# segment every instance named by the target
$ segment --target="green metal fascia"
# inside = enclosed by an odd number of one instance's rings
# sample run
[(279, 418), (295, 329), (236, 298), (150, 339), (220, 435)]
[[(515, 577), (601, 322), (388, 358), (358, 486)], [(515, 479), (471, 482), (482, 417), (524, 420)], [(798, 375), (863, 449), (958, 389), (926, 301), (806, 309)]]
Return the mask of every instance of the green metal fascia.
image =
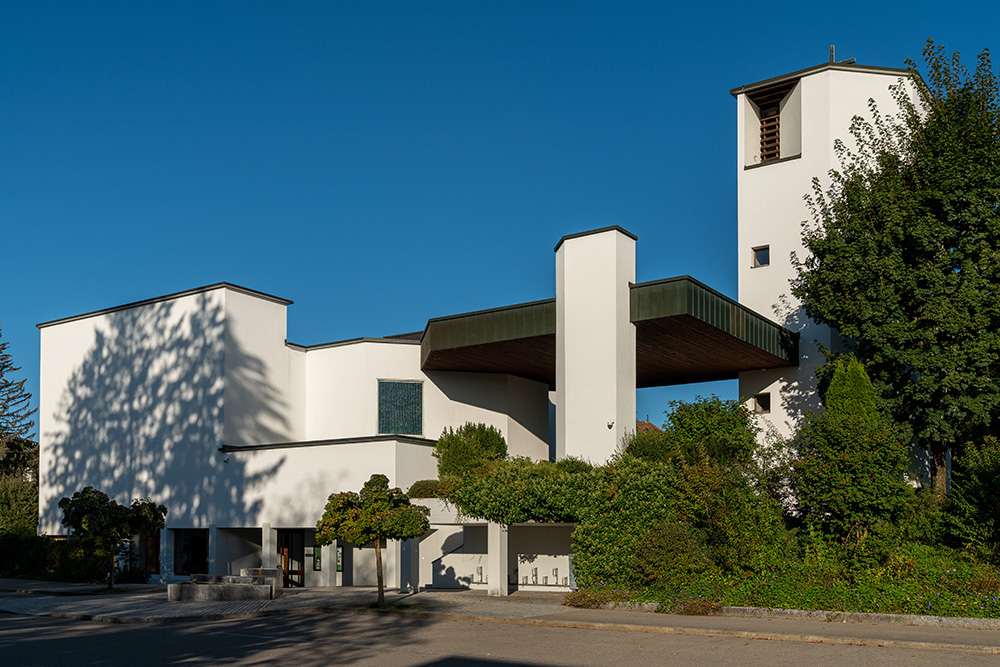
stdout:
[(798, 365), (798, 335), (748, 309), (744, 306), (688, 276), (673, 278), (632, 285), (630, 300), (630, 318), (633, 323), (649, 320), (682, 315), (690, 315), (738, 339), (753, 345), (793, 364)]
[(424, 360), (431, 352), (442, 350), (555, 334), (556, 328), (556, 308), (554, 299), (429, 320), (422, 342)]

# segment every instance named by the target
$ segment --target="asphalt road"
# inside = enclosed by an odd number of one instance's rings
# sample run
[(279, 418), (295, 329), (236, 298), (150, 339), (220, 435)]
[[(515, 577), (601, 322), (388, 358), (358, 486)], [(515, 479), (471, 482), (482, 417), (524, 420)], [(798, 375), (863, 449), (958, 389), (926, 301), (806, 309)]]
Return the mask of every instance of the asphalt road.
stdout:
[(519, 666), (524, 665), (592, 665), (602, 667), (617, 665), (680, 665), (688, 667), (707, 665), (773, 666), (848, 665), (852, 667), (1000, 665), (998, 656), (947, 650), (885, 648), (816, 643), (544, 627), (399, 616), (336, 614), (310, 614), (215, 622), (123, 625), (40, 617), (0, 615), (0, 653), (2, 664), (23, 667), (38, 665), (261, 665), (265, 664), (316, 665), (355, 665), (449, 667), (469, 665)]

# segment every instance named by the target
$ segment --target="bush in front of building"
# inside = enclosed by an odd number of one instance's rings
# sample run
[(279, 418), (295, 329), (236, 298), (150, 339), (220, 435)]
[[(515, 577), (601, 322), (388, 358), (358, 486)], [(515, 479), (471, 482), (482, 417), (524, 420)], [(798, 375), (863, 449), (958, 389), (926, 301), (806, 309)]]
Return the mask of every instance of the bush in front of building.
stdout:
[(436, 479), (430, 479), (428, 480), (419, 480), (413, 483), (407, 492), (408, 496), (413, 499), (442, 498), (445, 496), (445, 491), (440, 481)]
[(507, 454), (507, 445), (500, 431), (492, 426), (468, 422), (457, 429), (445, 428), (435, 446), (434, 455), (438, 463), (438, 475), (440, 480), (452, 476), (460, 477), (489, 462), (502, 460)]

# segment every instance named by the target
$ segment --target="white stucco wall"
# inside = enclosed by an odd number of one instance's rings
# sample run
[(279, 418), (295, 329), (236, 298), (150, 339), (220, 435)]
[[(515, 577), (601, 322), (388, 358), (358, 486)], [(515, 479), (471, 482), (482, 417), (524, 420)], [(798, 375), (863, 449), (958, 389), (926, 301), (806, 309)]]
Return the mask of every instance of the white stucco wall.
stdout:
[(238, 445), (301, 440), (304, 429), (296, 420), (292, 401), (292, 366), (295, 353), (286, 346), (286, 306), (281, 303), (233, 290), (225, 290), (225, 351), (224, 444)]
[(364, 340), (310, 349), (306, 353), (306, 440), (363, 437), (378, 434), (378, 380), (420, 381), (423, 385), (423, 416), (422, 437), (436, 439), (446, 427), (457, 427), (467, 422), (483, 423), (496, 427), (504, 434), (510, 453), (543, 459), (548, 457), (548, 407), (547, 388), (544, 384), (500, 374), (445, 372), (422, 372), (419, 367), (420, 348), (418, 343), (387, 340)]
[[(771, 412), (761, 418), (783, 435), (791, 435), (804, 412), (819, 409), (814, 368), (826, 362), (818, 347), (838, 345), (828, 328), (808, 321), (799, 302), (790, 294), (790, 281), (796, 277), (795, 262), (806, 258), (801, 240), (802, 223), (812, 218), (802, 196), (812, 193), (812, 178), (817, 177), (826, 185), (829, 170), (838, 166), (833, 148), (838, 137), (851, 145), (848, 130), (853, 115), (866, 115), (868, 100), (874, 98), (883, 112), (897, 109), (888, 88), (899, 81), (899, 73), (826, 69), (802, 77), (782, 111), (782, 157), (799, 152), (794, 144), (800, 142), (801, 158), (744, 168), (754, 162), (748, 152), (755, 150), (758, 125), (748, 116), (753, 110), (743, 94), (737, 96), (738, 248), (738, 301), (793, 331), (801, 332), (799, 368), (741, 373), (739, 387), (740, 397), (750, 399), (754, 394), (770, 392)], [(770, 266), (752, 267), (752, 248), (770, 245)], [(801, 106), (800, 127), (785, 114)], [(801, 131), (790, 144), (786, 144), (786, 127)]]
[(205, 509), (211, 507), (218, 517), (231, 517), (234, 509), (229, 490), (217, 482), (220, 469), (214, 455), (223, 434), (224, 290), (216, 289), (138, 307), (102, 313), (41, 327), (41, 357), (39, 406), (40, 471), (39, 508), (41, 533), (65, 534), (57, 501), (90, 484), (125, 504), (135, 497), (148, 497), (171, 506), (172, 518), (191, 526), (206, 526)]

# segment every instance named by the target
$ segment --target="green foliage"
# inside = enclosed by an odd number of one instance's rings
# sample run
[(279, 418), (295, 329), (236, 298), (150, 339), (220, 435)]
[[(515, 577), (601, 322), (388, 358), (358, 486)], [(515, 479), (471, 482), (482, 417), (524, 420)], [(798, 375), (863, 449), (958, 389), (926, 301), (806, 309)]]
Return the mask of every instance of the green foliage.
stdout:
[(649, 461), (665, 461), (669, 459), (674, 451), (674, 444), (672, 436), (666, 432), (649, 430), (633, 433), (627, 442), (623, 454)]
[(455, 430), (447, 428), (443, 431), (435, 447), (434, 455), (438, 462), (438, 473), (440, 480), (450, 476), (463, 476), (488, 462), (502, 460), (507, 454), (506, 443), (500, 431), (493, 427), (469, 422)]
[(757, 427), (752, 413), (739, 401), (725, 400), (714, 395), (706, 398), (698, 396), (693, 402), (672, 401), (663, 432), (649, 431), (635, 433), (625, 447), (624, 454), (651, 461), (674, 460), (691, 464), (715, 461), (726, 464), (750, 462), (756, 447)]
[[(831, 173), (832, 185), (825, 192), (817, 179), (810, 200), (815, 225), (803, 235), (808, 253), (793, 288), (811, 319), (838, 329), (855, 356), (863, 362), (877, 393), (898, 422), (911, 425), (915, 436), (932, 451), (935, 468), (935, 483), (943, 494), (944, 452), (956, 443), (979, 440), (995, 428), (1000, 409), (1000, 265), (996, 253), (1000, 237), (1000, 97), (988, 50), (980, 54), (976, 70), (970, 74), (961, 64), (957, 54), (948, 59), (943, 48), (929, 42), (923, 51), (928, 75), (922, 80), (910, 61), (911, 79), (893, 90), (902, 112), (899, 116), (884, 115), (872, 105), (872, 121), (855, 118), (850, 130), (857, 150), (836, 144), (842, 168)], [(918, 92), (915, 104), (909, 94), (912, 84)]]
[(105, 581), (112, 581), (109, 577), (109, 563), (113, 563), (117, 553), (117, 549), (109, 545), (108, 541), (89, 535), (71, 536), (67, 539), (56, 543), (54, 554), (55, 566), (51, 577), (59, 581), (90, 583)]
[(880, 421), (875, 390), (862, 364), (852, 356), (838, 358), (835, 362), (831, 380), (824, 395), (824, 401), (827, 412), (842, 419), (853, 419), (870, 428), (876, 427)]
[(407, 493), (410, 498), (442, 498), (445, 494), (444, 488), (439, 480), (434, 479), (428, 480), (419, 480), (413, 483)]
[(896, 430), (884, 423), (871, 427), (857, 420), (828, 413), (807, 418), (793, 441), (798, 457), (793, 463), (793, 485), (800, 512), (806, 524), (843, 543), (860, 544), (878, 522), (895, 520), (903, 510), (910, 490), (904, 479), (907, 463), (907, 451)]
[(576, 478), (583, 477), (588, 473), (569, 473), (561, 471), (558, 466), (547, 462), (535, 462), (525, 457), (514, 457), (489, 464), (461, 478), (453, 478), (446, 483), (448, 500), (456, 505), (464, 515), (506, 525), (530, 521), (550, 522), (575, 520), (575, 482), (582, 483)]
[(38, 518), (38, 488), (36, 482), (27, 480), (22, 477), (13, 475), (0, 475), (0, 535), (7, 533), (12, 533), (33, 535), (37, 532)]
[(0, 341), (0, 462), (8, 459), (8, 447), (23, 447), (22, 441), (30, 439), (34, 424), (31, 418), (36, 410), (30, 407), (31, 395), (24, 389), (25, 379), (14, 381), (11, 376), (22, 369), (14, 366), (12, 356), (7, 352), (8, 342)]
[(48, 576), (48, 567), (50, 555), (54, 548), (52, 539), (45, 536), (39, 536), (31, 532), (0, 532), (0, 577), (13, 578), (29, 578), (40, 579)]
[(672, 468), (666, 463), (646, 461), (627, 456), (616, 463), (582, 475), (565, 487), (567, 503), (579, 521), (573, 533), (575, 574), (581, 586), (598, 585), (604, 582), (635, 586), (644, 583), (636, 567), (636, 552), (650, 525), (664, 524), (672, 518), (670, 504), (674, 475)]
[(341, 492), (330, 495), (323, 515), (316, 526), (316, 542), (322, 546), (337, 540), (352, 542), (360, 548), (371, 543), (375, 546), (378, 585), (378, 604), (384, 604), (384, 588), (380, 541), (384, 539), (405, 540), (418, 537), (429, 529), (429, 508), (417, 505), (411, 505), (408, 497), (399, 488), (389, 488), (386, 475), (374, 474), (363, 486), (360, 492)]
[(132, 535), (140, 534), (147, 535), (163, 529), (167, 512), (166, 506), (156, 504), (147, 498), (133, 500), (130, 506), (124, 506), (92, 486), (88, 486), (69, 497), (61, 499), (58, 504), (64, 515), (62, 523), (73, 531), (69, 542), (74, 542), (66, 565), (61, 563), (63, 569), (77, 563), (85, 572), (89, 572), (90, 561), (78, 553), (78, 545), (83, 544), (101, 554), (103, 559), (103, 572), (107, 578), (109, 588), (113, 588), (119, 553)]
[(711, 552), (706, 543), (705, 536), (684, 522), (670, 520), (654, 525), (639, 539), (636, 546), (635, 561), (640, 582), (644, 585), (666, 588), (679, 587), (715, 568)]
[(1000, 443), (995, 436), (986, 436), (980, 444), (969, 443), (962, 451), (954, 474), (946, 511), (947, 529), (953, 544), (996, 562), (1000, 554), (1000, 471)]
[(752, 413), (739, 401), (722, 399), (713, 395), (707, 398), (698, 396), (693, 402), (673, 401), (669, 404), (674, 408), (667, 415), (665, 431), (672, 434), (677, 447), (688, 463), (702, 462), (707, 458), (723, 464), (749, 462), (756, 447), (756, 439), (759, 429)]
[(695, 528), (702, 535), (717, 568), (722, 572), (759, 572), (771, 569), (782, 559), (788, 547), (788, 541), (782, 524), (780, 507), (773, 499), (754, 487), (742, 468), (703, 464), (695, 466), (682, 466), (677, 472), (671, 506), (677, 519)]

